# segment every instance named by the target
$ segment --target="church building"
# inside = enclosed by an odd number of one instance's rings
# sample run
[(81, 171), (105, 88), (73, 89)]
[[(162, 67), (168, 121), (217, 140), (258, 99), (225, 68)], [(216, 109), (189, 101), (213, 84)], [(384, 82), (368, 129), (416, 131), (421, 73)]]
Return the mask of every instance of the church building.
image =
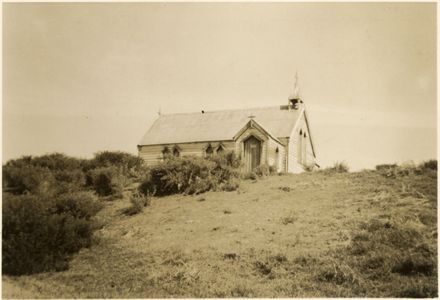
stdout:
[(213, 111), (203, 111), (195, 113), (181, 113), (160, 115), (143, 137), (138, 146), (139, 156), (145, 160), (148, 165), (153, 165), (162, 161), (167, 155), (182, 156), (191, 155), (205, 157), (220, 155), (226, 151), (235, 151), (242, 159), (244, 172), (252, 171), (261, 164), (266, 164), (273, 167), (279, 172), (297, 173), (301, 172), (307, 167), (318, 167), (316, 159), (316, 152), (311, 134), (310, 125), (304, 103), (300, 98), (296, 89), (295, 95), (290, 97), (287, 105), (262, 108)]

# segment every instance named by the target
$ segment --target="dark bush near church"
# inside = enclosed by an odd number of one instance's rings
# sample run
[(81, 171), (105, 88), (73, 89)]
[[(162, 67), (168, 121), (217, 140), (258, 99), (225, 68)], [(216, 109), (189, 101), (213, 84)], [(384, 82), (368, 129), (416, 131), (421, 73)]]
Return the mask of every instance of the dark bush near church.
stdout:
[(13, 160), (8, 161), (3, 167), (3, 188), (10, 192), (17, 194), (29, 193), (36, 194), (57, 194), (67, 192), (78, 191), (85, 188), (85, 176), (82, 170), (83, 161), (75, 158), (68, 157), (63, 154), (55, 153), (46, 155), (34, 157), (28, 156)]
[(98, 196), (118, 196), (122, 194), (123, 185), (132, 182), (136, 176), (140, 177), (143, 166), (142, 160), (131, 154), (120, 152), (106, 152), (97, 153), (93, 159), (79, 159), (56, 153), (33, 157), (29, 156), (11, 160), (3, 165), (3, 178), (2, 182), (3, 192), (3, 224), (2, 238), (3, 248), (2, 265), (4, 273), (13, 275), (28, 274), (52, 270), (62, 270), (66, 268), (69, 257), (82, 248), (90, 246), (93, 232), (96, 227), (94, 217), (101, 208), (101, 204), (91, 190), (95, 190)]
[(210, 158), (195, 157), (191, 156), (183, 157), (169, 157), (163, 162), (153, 167), (147, 172), (146, 177), (139, 187), (139, 191), (146, 195), (153, 195), (162, 196), (180, 193), (187, 194), (197, 194), (212, 190), (221, 190), (225, 189), (229, 190), (233, 187), (238, 188), (237, 180), (231, 183), (233, 179), (237, 178), (239, 174), (237, 169), (240, 165), (240, 159), (233, 154), (227, 152), (225, 155), (217, 156)]
[(117, 168), (122, 175), (130, 178), (133, 177), (137, 177), (143, 169), (143, 161), (140, 157), (127, 153), (119, 151), (103, 151), (95, 154), (94, 158), (90, 162), (90, 168), (98, 168), (113, 167)]
[(2, 269), (5, 274), (16, 275), (29, 274), (52, 270), (65, 270), (68, 266), (67, 261), (70, 255), (83, 248), (91, 245), (91, 239), (95, 224), (93, 218), (101, 207), (93, 195), (86, 193), (76, 193), (74, 194), (67, 194), (53, 198), (46, 197), (39, 195), (18, 195), (4, 194), (2, 211), (3, 215), (2, 243), (3, 247), (2, 256)]
[(93, 159), (79, 159), (67, 156), (63, 154), (57, 153), (34, 157), (28, 156), (8, 161), (3, 167), (3, 189), (14, 194), (22, 194), (26, 193), (37, 194), (59, 194), (69, 192), (75, 192), (90, 189), (97, 189), (98, 195), (118, 195), (122, 189), (120, 186), (143, 176), (144, 170), (143, 160), (136, 156), (128, 153), (104, 151), (97, 153)]
[(117, 168), (113, 166), (108, 166), (110, 167), (105, 167), (99, 168), (92, 170), (91, 175), (92, 180), (94, 189), (98, 196), (113, 196), (118, 197), (122, 196), (123, 187), (124, 183), (123, 184), (124, 179), (120, 172)]

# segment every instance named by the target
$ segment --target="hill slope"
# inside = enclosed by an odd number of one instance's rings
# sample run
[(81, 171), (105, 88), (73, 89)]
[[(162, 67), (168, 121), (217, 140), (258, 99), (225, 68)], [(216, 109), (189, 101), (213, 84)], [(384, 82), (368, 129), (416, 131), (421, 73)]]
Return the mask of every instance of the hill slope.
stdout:
[(388, 178), (374, 171), (345, 174), (308, 173), (297, 175), (275, 176), (255, 181), (244, 181), (237, 192), (211, 192), (195, 196), (173, 196), (153, 199), (152, 204), (139, 214), (129, 217), (122, 214), (122, 210), (130, 204), (127, 199), (108, 203), (99, 216), (105, 225), (96, 233), (97, 243), (92, 248), (83, 250), (72, 259), (69, 271), (17, 277), (3, 276), (3, 297), (101, 298), (194, 297), (332, 297), (363, 296), (374, 297), (419, 296), (432, 297), (437, 295), (437, 176), (435, 171), (429, 170), (421, 174), (410, 174)]

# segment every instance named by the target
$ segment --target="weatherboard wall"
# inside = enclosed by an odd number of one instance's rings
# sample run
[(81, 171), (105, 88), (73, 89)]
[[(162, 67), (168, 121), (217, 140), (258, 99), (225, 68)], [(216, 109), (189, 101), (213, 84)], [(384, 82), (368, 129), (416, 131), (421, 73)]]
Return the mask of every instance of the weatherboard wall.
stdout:
[(162, 152), (166, 146), (172, 151), (173, 147), (177, 146), (180, 150), (180, 156), (197, 156), (201, 157), (205, 155), (205, 151), (209, 144), (213, 147), (214, 153), (220, 144), (223, 146), (225, 151), (231, 151), (235, 150), (235, 143), (232, 141), (224, 141), (220, 142), (201, 142), (185, 143), (171, 144), (153, 145), (149, 145), (139, 146), (139, 156), (149, 165), (154, 165), (164, 160)]
[[(290, 173), (298, 173), (303, 172), (305, 167), (309, 165), (314, 165), (316, 161), (311, 144), (310, 133), (308, 129), (304, 115), (303, 113), (298, 121), (298, 125), (292, 133), (289, 139), (288, 146), (289, 149), (287, 157), (288, 171)], [(307, 135), (304, 138), (304, 132)]]

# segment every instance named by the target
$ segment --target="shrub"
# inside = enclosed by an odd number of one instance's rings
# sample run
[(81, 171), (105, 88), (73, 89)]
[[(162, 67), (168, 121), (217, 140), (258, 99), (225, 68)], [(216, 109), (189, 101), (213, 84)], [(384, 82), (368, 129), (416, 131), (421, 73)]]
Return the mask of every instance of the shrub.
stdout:
[(403, 298), (436, 298), (438, 297), (438, 293), (436, 285), (431, 285), (424, 283), (416, 282), (418, 283), (412, 283), (403, 290), (398, 292), (396, 296), (396, 297)]
[(226, 165), (236, 169), (240, 167), (242, 163), (241, 161), (241, 157), (237, 155), (234, 151), (230, 151), (228, 152), (227, 152), (223, 155), (219, 156), (224, 158), (226, 162)]
[(81, 168), (81, 160), (71, 157), (66, 156), (65, 154), (57, 153), (52, 153), (54, 154), (49, 154), (36, 157), (33, 158), (31, 162), (33, 166), (41, 166), (39, 167), (47, 168), (52, 171), (63, 170), (76, 170)]
[(130, 177), (135, 177), (139, 176), (144, 166), (142, 158), (139, 157), (132, 154), (119, 151), (103, 151), (95, 154), (94, 158), (91, 160), (91, 164), (92, 168), (99, 168), (114, 167), (118, 169), (123, 176)]
[(99, 209), (99, 205), (95, 201), (93, 197), (84, 194), (68, 195), (50, 200), (39, 195), (23, 195), (17, 196), (5, 194), (3, 198), (3, 222), (2, 241), (3, 245), (2, 260), (2, 270), (7, 274), (16, 275), (29, 274), (51, 270), (61, 270), (67, 268), (67, 260), (70, 255), (83, 247), (87, 247), (91, 244), (91, 240), (94, 224), (90, 217), (95, 215)]
[(48, 193), (54, 185), (55, 181), (53, 175), (49, 169), (38, 166), (28, 165), (21, 165), (19, 166), (11, 164), (6, 164), (3, 168), (3, 187), (9, 191), (15, 194), (33, 193), (34, 194)]
[(71, 170), (63, 170), (55, 171), (52, 173), (55, 179), (57, 187), (56, 189), (58, 194), (59, 193), (74, 192), (82, 190), (86, 187), (86, 176), (81, 170), (77, 169)]
[(77, 193), (68, 193), (61, 195), (54, 200), (53, 206), (51, 206), (50, 212), (53, 214), (69, 214), (75, 218), (89, 220), (99, 212), (103, 207), (102, 203), (98, 202), (92, 194), (88, 192), (79, 192)]
[(254, 172), (247, 172), (249, 173), (244, 173), (242, 176), (243, 179), (257, 180), (258, 177), (256, 173)]
[(326, 168), (325, 171), (333, 173), (345, 173), (349, 171), (349, 169), (348, 165), (344, 162), (338, 162), (340, 161), (336, 162), (335, 162), (332, 167)]
[(261, 177), (270, 175), (270, 170), (268, 165), (266, 164), (261, 164), (255, 169), (255, 173), (259, 176)]
[(238, 189), (240, 184), (238, 179), (236, 178), (232, 178), (224, 184), (221, 188), (222, 190), (227, 191), (234, 191)]
[(399, 273), (406, 276), (410, 275), (421, 274), (428, 275), (428, 276), (433, 274), (435, 267), (435, 262), (431, 259), (419, 254), (417, 255), (407, 256), (398, 261), (392, 268), (392, 272)]
[(145, 195), (154, 195), (161, 196), (179, 193), (192, 194), (196, 194), (223, 187), (229, 183), (231, 185), (227, 188), (232, 188), (234, 184), (231, 179), (238, 177), (238, 172), (230, 163), (236, 164), (235, 160), (229, 162), (227, 154), (209, 159), (197, 157), (170, 157), (165, 161), (151, 168), (147, 174), (146, 177), (139, 187), (139, 191)]
[(35, 194), (48, 193), (57, 194), (65, 192), (76, 191), (83, 189), (85, 185), (85, 177), (81, 168), (82, 161), (77, 159), (68, 157), (63, 154), (56, 153), (32, 158), (30, 156), (8, 161), (3, 167), (3, 187), (16, 194), (31, 193)]
[(378, 173), (386, 177), (395, 177), (396, 175), (396, 171), (398, 167), (397, 164), (379, 164), (381, 165), (376, 165), (375, 169), (379, 172)]
[(130, 199), (131, 206), (124, 210), (124, 214), (129, 215), (134, 215), (141, 212), (143, 208), (150, 205), (150, 198), (147, 196), (142, 194), (137, 191), (131, 194)]
[(421, 164), (422, 168), (427, 169), (435, 170), (436, 172), (437, 168), (437, 160), (430, 160), (428, 161), (427, 161)]
[(91, 174), (92, 179), (95, 192), (100, 196), (114, 196), (118, 197), (122, 196), (123, 184), (121, 176), (116, 167), (102, 167), (104, 168), (99, 168), (92, 171)]
[(140, 190), (144, 195), (153, 194), (161, 196), (179, 193), (195, 194), (206, 191), (215, 187), (216, 183), (212, 174), (215, 166), (214, 162), (200, 158), (193, 157), (177, 158), (172, 157), (157, 166), (152, 167), (145, 181), (140, 186)]
[(379, 171), (384, 170), (394, 169), (397, 168), (397, 164), (380, 164), (375, 166), (375, 169)]

